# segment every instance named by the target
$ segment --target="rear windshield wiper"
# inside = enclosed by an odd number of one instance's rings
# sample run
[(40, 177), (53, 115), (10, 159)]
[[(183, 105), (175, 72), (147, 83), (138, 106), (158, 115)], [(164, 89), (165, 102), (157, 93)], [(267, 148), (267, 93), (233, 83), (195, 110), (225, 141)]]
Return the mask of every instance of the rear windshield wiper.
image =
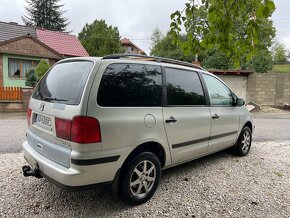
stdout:
[(44, 100), (53, 101), (67, 101), (69, 100), (59, 98), (45, 97), (41, 98)]

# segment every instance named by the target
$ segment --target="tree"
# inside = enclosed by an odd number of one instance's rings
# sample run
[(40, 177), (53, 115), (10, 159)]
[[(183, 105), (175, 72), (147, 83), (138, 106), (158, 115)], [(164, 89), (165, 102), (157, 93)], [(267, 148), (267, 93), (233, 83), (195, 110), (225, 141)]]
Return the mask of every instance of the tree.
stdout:
[(121, 45), (119, 31), (117, 27), (108, 26), (105, 22), (104, 20), (96, 20), (91, 24), (86, 24), (78, 35), (78, 37), (82, 44), (88, 52), (90, 56), (102, 56), (110, 54), (119, 53), (123, 51)]
[(203, 56), (202, 66), (206, 68), (215, 69), (227, 69), (232, 68), (232, 63), (230, 59), (230, 58), (227, 57), (225, 53), (215, 48), (214, 48), (207, 50)]
[(37, 79), (38, 82), (42, 77), (48, 70), (50, 67), (48, 62), (44, 60), (41, 60), (35, 69), (35, 72)]
[[(151, 51), (151, 55), (163, 57), (170, 58), (183, 61), (186, 61), (190, 63), (195, 59), (195, 55), (189, 51), (189, 54), (185, 53), (180, 47), (172, 43), (173, 37), (169, 31), (165, 37), (159, 29), (155, 29), (153, 33), (151, 38), (152, 46)], [(213, 48), (206, 51), (201, 52), (198, 57), (199, 61), (201, 61), (203, 67), (217, 69), (229, 69), (232, 65), (231, 60), (222, 52), (215, 48)], [(186, 35), (181, 35), (181, 43), (186, 42)]]
[(272, 52), (273, 62), (276, 64), (283, 64), (287, 63), (287, 59), (289, 56), (289, 51), (287, 51), (286, 46), (284, 44), (277, 41), (276, 41), (273, 46), (271, 50)]
[[(171, 31), (175, 39), (175, 43), (180, 44), (185, 53), (194, 52), (200, 53), (201, 51), (215, 47), (233, 59), (235, 65), (240, 66), (244, 55), (246, 54), (246, 59), (249, 60), (259, 49), (262, 43), (261, 39), (262, 35), (258, 33), (263, 29), (264, 22), (269, 22), (268, 18), (270, 17), (275, 9), (275, 6), (273, 0), (229, 0), (225, 1), (219, 0), (202, 0), (201, 6), (197, 0), (188, 0), (183, 11), (177, 11), (171, 14), (172, 23), (171, 24)], [(179, 36), (183, 24), (187, 35), (187, 42), (180, 43)], [(264, 31), (266, 36), (268, 36), (267, 31)]]
[(164, 37), (164, 35), (157, 26), (153, 32), (152, 36), (151, 37), (151, 42), (152, 46), (151, 50), (161, 42)]
[(29, 69), (27, 73), (26, 71), (26, 78), (25, 85), (31, 87), (35, 87), (35, 86), (37, 83), (37, 78), (35, 74), (35, 71), (32, 67), (30, 70)]
[[(157, 56), (174, 59), (182, 61), (186, 61), (191, 63), (194, 59), (194, 55), (192, 53), (186, 54), (184, 53), (182, 49), (175, 44), (172, 43), (173, 39), (173, 37), (169, 31), (164, 37), (163, 35), (159, 30), (155, 30), (151, 38), (152, 44), (154, 46), (152, 46), (150, 54), (156, 56)], [(180, 41), (186, 41), (186, 36), (182, 36)]]
[(60, 0), (26, 0), (26, 3), (29, 5), (25, 7), (26, 13), (22, 17), (23, 22), (27, 25), (36, 27), (40, 27), (46, 29), (56, 31), (65, 31), (69, 23), (68, 18), (64, 17), (63, 16), (65, 12), (63, 9), (62, 11), (62, 9), (64, 5), (60, 4), (58, 4)]
[(272, 69), (272, 58), (269, 52), (267, 51), (263, 51), (262, 49), (262, 51), (257, 54), (256, 54), (252, 57), (250, 61), (247, 62), (246, 67), (247, 69), (252, 70), (258, 73), (265, 73)]

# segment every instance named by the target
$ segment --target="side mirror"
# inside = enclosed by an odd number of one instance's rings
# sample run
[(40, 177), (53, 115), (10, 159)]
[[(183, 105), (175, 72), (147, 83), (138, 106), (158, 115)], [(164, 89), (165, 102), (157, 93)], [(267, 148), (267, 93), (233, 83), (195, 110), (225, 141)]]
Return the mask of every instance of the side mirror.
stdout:
[(235, 106), (241, 106), (245, 105), (245, 101), (243, 99), (237, 98), (235, 102)]

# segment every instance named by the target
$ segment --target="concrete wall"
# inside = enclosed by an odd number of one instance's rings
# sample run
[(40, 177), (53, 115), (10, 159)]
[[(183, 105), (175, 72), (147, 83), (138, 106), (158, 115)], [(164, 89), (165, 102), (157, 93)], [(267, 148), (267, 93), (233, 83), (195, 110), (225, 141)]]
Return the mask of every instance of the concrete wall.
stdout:
[(248, 76), (242, 75), (216, 75), (220, 78), (232, 89), (237, 96), (243, 99), (247, 102), (254, 102), (261, 105), (282, 105), (290, 103), (290, 74), (276, 73), (263, 73), (261, 74), (255, 73)]
[(265, 105), (282, 105), (290, 102), (290, 74), (274, 73), (265, 73), (261, 74), (254, 74), (249, 76), (248, 79), (247, 102), (253, 101), (258, 104)]
[(247, 92), (248, 82), (248, 78), (247, 76), (235, 75), (216, 75), (225, 82), (238, 97), (244, 99), (246, 102), (247, 98)]

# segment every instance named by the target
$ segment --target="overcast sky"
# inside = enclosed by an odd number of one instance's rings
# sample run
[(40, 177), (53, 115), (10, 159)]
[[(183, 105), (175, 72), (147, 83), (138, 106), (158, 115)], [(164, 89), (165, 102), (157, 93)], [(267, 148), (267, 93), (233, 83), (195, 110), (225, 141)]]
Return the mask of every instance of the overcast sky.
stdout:
[[(170, 14), (175, 11), (183, 9), (186, 1), (188, 0), (105, 0), (63, 0), (60, 2), (65, 5), (64, 9), (68, 11), (64, 15), (69, 18), (70, 22), (68, 29), (72, 30), (72, 34), (78, 34), (86, 23), (90, 23), (96, 19), (104, 19), (108, 25), (117, 26), (120, 32), (121, 38), (126, 37), (130, 39), (142, 49), (149, 54), (150, 52), (150, 38), (154, 29), (158, 27), (161, 31), (165, 33), (169, 30), (170, 20)], [(277, 37), (281, 42), (285, 43), (290, 51), (290, 0), (274, 0), (276, 6), (276, 10), (273, 15), (272, 18), (277, 31)], [(1, 0), (0, 13), (0, 21), (10, 22), (13, 21), (22, 24), (21, 16), (24, 12), (25, 0)]]

